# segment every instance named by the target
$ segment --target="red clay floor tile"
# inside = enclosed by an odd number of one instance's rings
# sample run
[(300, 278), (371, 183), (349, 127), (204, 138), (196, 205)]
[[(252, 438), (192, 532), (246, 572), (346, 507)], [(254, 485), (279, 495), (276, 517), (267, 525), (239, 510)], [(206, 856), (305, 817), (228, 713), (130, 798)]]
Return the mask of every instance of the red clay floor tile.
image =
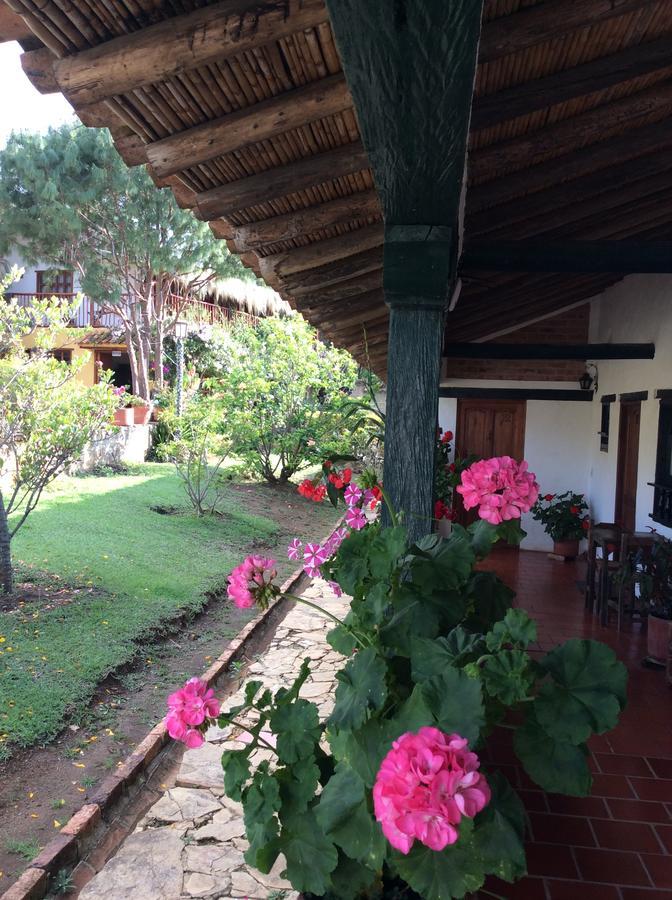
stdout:
[(642, 854), (641, 858), (649, 873), (656, 888), (672, 888), (672, 858), (668, 855), (664, 855)]
[(640, 858), (636, 853), (620, 851), (577, 847), (573, 850), (583, 880), (623, 885), (642, 886), (651, 884)]
[(606, 802), (614, 819), (648, 822), (653, 823), (667, 823), (672, 822), (672, 818), (664, 804), (646, 801), (625, 799), (610, 799)]
[(582, 882), (549, 880), (547, 884), (551, 900), (620, 900), (620, 895), (617, 886)]
[(660, 845), (651, 824), (594, 819), (591, 823), (600, 848), (639, 851), (655, 853), (660, 852)]

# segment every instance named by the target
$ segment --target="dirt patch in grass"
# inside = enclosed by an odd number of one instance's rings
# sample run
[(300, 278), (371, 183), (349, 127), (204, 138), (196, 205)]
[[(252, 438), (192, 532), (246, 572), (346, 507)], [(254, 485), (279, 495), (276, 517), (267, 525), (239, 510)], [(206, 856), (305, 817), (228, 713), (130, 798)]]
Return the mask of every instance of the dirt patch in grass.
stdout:
[[(71, 722), (49, 746), (18, 752), (8, 761), (0, 764), (0, 892), (4, 891), (26, 866), (33, 851), (49, 842), (105, 776), (116, 769), (165, 713), (165, 697), (188, 677), (202, 672), (223, 652), (250, 617), (249, 611), (235, 610), (219, 590), (205, 593), (209, 602), (198, 615), (141, 646), (134, 662), (103, 681), (91, 703), (73, 715)], [(270, 516), (280, 528), (273, 538), (253, 538), (248, 549), (276, 557), (281, 580), (287, 577), (295, 566), (286, 559), (286, 546), (292, 536), (320, 539), (336, 523), (337, 513), (325, 506), (316, 507), (296, 495), (295, 485), (280, 487), (243, 484), (229, 486), (249, 513)], [(22, 583), (15, 596), (15, 608), (23, 613), (34, 604), (43, 609), (46, 605), (82, 601), (92, 589), (67, 586), (40, 572), (35, 581)], [(230, 678), (241, 678), (235, 665)]]

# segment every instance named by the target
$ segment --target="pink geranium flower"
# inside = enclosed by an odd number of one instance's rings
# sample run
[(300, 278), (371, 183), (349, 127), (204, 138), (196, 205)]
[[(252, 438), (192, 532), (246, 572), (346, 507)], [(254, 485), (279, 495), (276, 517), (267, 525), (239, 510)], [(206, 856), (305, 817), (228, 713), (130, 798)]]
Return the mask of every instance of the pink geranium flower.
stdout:
[(250, 608), (258, 603), (263, 609), (267, 607), (270, 600), (279, 593), (272, 581), (277, 575), (274, 560), (259, 556), (249, 556), (229, 574), (228, 596), (238, 608)]
[(304, 571), (311, 577), (315, 577), (319, 576), (319, 567), (327, 561), (328, 553), (322, 545), (314, 543), (307, 543), (305, 547), (303, 556), (304, 560)]
[(504, 456), (478, 461), (461, 473), (461, 483), (456, 489), (462, 496), (465, 509), (478, 508), (479, 517), (497, 526), (504, 521), (520, 518), (522, 513), (528, 513), (539, 497), (539, 487), (533, 473), (527, 471), (528, 465), (525, 461), (518, 463), (510, 457)]
[(345, 515), (345, 522), (350, 528), (357, 531), (362, 529), (366, 524), (366, 517), (361, 508), (354, 507), (348, 509)]
[(208, 688), (207, 683), (195, 677), (188, 680), (183, 687), (169, 696), (167, 700), (169, 711), (164, 720), (169, 734), (174, 739), (184, 743), (191, 749), (200, 746), (204, 741), (203, 733), (201, 727), (208, 719), (215, 718), (219, 715), (220, 705), (212, 689)]
[(333, 581), (328, 581), (327, 583), (336, 597), (339, 598), (342, 596), (342, 590), (340, 586), (337, 582)]
[(382, 761), (373, 790), (374, 812), (388, 841), (402, 853), (407, 854), (416, 839), (431, 849), (439, 851), (456, 842), (459, 836), (459, 825), (463, 817), (472, 818), (490, 802), (491, 792), (486, 780), (478, 770), (480, 764), (477, 755), (470, 751), (467, 740), (455, 734), (448, 735), (433, 727), (424, 727), (416, 734), (406, 733), (393, 743), (392, 748)]
[(297, 538), (292, 540), (287, 549), (287, 553), (288, 559), (295, 561), (300, 559), (301, 557), (302, 542)]

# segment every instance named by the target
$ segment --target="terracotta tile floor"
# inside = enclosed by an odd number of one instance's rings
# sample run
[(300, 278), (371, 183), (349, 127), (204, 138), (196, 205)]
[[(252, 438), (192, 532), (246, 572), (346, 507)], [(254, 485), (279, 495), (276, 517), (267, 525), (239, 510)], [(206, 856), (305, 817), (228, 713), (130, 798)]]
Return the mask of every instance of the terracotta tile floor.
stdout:
[(524, 774), (505, 738), (494, 754), (518, 785), (530, 817), (532, 837), (528, 845), (528, 876), (515, 886), (494, 882), (488, 886), (495, 894), (516, 900), (672, 900), (672, 689), (666, 685), (664, 673), (643, 668), (640, 661), (646, 654), (646, 639), (637, 623), (618, 634), (613, 623), (605, 628), (583, 609), (583, 596), (576, 584), (585, 578), (585, 563), (554, 563), (544, 553), (499, 551), (487, 562), (517, 593), (517, 605), (523, 607), (539, 624), (539, 649), (545, 651), (567, 638), (584, 637), (601, 640), (610, 645), (629, 669), (629, 701), (617, 730), (590, 741), (594, 787), (590, 798), (571, 798), (545, 794)]

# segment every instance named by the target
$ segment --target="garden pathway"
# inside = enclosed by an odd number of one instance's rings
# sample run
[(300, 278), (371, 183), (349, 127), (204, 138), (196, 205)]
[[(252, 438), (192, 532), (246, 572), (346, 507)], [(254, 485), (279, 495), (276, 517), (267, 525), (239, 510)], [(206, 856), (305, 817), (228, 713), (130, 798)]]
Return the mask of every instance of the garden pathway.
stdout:
[[(155, 803), (117, 853), (78, 895), (83, 900), (190, 900), (194, 898), (246, 898), (263, 900), (275, 896), (289, 900), (298, 896), (280, 876), (284, 863), (281, 857), (267, 876), (245, 866), (243, 853), (247, 846), (241, 806), (223, 796), (222, 750), (241, 747), (235, 730), (214, 728), (209, 730), (206, 743), (199, 749), (185, 751), (174, 785)], [(262, 658), (249, 667), (246, 675), (262, 681), (273, 690), (291, 684), (304, 658), (311, 657), (313, 670), (300, 695), (317, 703), (321, 717), (329, 713), (332, 703), (330, 694), (336, 671), (343, 659), (326, 644), (325, 636), (332, 623), (309, 608), (297, 604), (277, 628), (271, 643)], [(346, 614), (346, 600), (337, 600), (323, 582), (314, 582), (302, 593), (306, 598), (325, 606), (335, 615)], [(225, 709), (242, 701), (243, 687), (225, 700)]]

